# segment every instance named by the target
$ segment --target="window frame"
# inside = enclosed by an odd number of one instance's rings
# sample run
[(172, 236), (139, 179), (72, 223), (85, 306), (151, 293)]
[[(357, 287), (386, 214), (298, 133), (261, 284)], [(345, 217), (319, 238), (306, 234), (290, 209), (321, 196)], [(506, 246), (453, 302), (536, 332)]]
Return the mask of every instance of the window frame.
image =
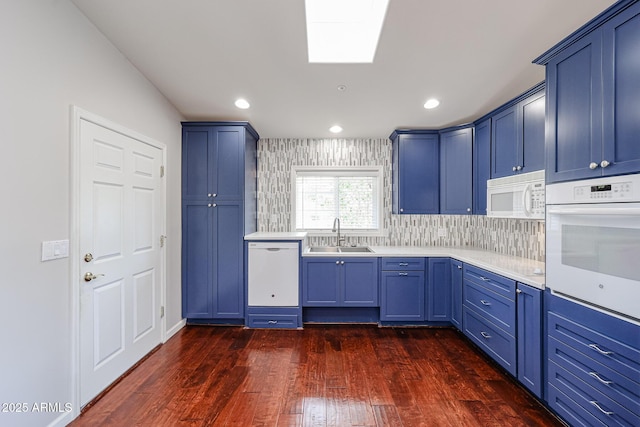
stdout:
[(325, 175), (337, 177), (346, 176), (363, 176), (374, 177), (377, 182), (377, 190), (374, 195), (374, 208), (377, 215), (377, 221), (378, 227), (370, 229), (357, 229), (341, 227), (341, 232), (348, 235), (361, 237), (368, 236), (375, 237), (384, 236), (384, 175), (382, 166), (293, 166), (291, 169), (291, 230), (298, 232), (307, 232), (309, 236), (329, 236), (334, 235), (330, 228), (326, 229), (298, 229), (296, 226), (297, 205), (296, 201), (297, 193), (297, 178), (300, 174), (305, 175), (312, 175), (316, 173), (319, 175)]

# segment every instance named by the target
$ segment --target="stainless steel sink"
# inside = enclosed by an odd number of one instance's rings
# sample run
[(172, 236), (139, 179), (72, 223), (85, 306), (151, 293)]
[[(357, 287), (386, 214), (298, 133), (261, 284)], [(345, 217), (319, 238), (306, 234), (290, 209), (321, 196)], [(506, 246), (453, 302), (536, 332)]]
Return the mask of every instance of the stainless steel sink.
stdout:
[(310, 252), (317, 253), (369, 253), (374, 252), (370, 248), (365, 246), (353, 247), (347, 247), (324, 246), (320, 247), (310, 247)]

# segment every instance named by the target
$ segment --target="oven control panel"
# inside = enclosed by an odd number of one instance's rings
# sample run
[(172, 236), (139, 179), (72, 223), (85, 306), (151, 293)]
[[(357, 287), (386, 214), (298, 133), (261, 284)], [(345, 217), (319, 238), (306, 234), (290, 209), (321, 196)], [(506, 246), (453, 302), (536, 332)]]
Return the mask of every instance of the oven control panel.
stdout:
[(633, 183), (629, 181), (627, 182), (618, 182), (607, 184), (600, 184), (576, 186), (574, 188), (574, 200), (577, 202), (617, 201), (624, 201), (630, 199), (633, 195)]

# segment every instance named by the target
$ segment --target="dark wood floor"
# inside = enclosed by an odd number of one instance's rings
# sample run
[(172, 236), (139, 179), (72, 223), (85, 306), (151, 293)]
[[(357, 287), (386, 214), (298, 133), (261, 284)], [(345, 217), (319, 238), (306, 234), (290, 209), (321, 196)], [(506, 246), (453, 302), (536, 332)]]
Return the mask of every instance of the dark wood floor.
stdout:
[(266, 426), (562, 426), (536, 400), (473, 347), (460, 333), (452, 329), (410, 328), (378, 328), (374, 326), (305, 326), (305, 330), (247, 330), (235, 327), (188, 326), (161, 347), (73, 422), (75, 426)]

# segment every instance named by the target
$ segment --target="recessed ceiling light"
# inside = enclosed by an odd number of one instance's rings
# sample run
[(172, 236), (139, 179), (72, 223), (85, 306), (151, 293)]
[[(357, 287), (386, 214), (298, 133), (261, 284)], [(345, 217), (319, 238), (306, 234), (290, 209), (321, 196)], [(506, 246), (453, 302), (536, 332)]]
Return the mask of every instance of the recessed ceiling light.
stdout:
[(328, 130), (333, 133), (338, 133), (342, 132), (343, 128), (342, 127), (338, 125), (334, 125)]
[(308, 62), (313, 63), (372, 63), (374, 58), (389, 0), (305, 0), (308, 52)]
[(237, 99), (235, 102), (235, 106), (240, 109), (246, 109), (250, 108), (250, 106), (249, 102), (244, 99)]
[(427, 109), (431, 109), (436, 108), (440, 103), (438, 99), (433, 98), (428, 100), (427, 100), (424, 105), (424, 108)]

